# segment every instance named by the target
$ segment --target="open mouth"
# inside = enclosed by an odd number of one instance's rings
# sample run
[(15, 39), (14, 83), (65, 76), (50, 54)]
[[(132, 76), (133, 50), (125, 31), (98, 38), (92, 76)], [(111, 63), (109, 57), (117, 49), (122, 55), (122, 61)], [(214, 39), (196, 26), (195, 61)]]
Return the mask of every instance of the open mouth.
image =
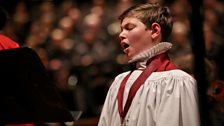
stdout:
[(122, 42), (121, 45), (123, 49), (125, 49), (129, 47), (129, 44), (128, 44), (124, 42)]

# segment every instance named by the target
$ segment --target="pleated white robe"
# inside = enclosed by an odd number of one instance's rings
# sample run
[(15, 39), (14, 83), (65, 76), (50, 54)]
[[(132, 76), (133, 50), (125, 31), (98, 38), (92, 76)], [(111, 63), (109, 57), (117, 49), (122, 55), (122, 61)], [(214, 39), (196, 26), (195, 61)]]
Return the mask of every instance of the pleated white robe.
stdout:
[[(157, 72), (153, 72), (145, 82), (139, 89), (136, 94), (133, 100), (124, 122), (128, 126), (199, 126), (198, 98), (196, 82), (195, 79), (188, 74), (181, 70), (169, 70), (171, 71)], [(117, 96), (119, 87), (123, 79), (129, 72), (124, 72), (126, 73), (121, 74), (116, 77), (109, 90), (103, 107), (98, 126), (121, 126), (121, 121), (120, 116), (118, 110)], [(123, 108), (127, 99), (128, 93), (133, 83), (137, 78), (141, 74), (142, 70), (135, 70), (131, 75), (127, 82), (123, 97)]]

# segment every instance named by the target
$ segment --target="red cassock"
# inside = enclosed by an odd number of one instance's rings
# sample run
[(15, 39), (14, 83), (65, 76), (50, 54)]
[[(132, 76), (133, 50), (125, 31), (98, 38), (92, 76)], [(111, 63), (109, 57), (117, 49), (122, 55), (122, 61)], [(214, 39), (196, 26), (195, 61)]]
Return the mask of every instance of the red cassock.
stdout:
[[(20, 47), (19, 44), (14, 41), (6, 36), (2, 34), (0, 34), (0, 50), (3, 50), (15, 48), (19, 48)], [(34, 124), (6, 124), (8, 125), (4, 125), (7, 126), (34, 126)]]
[(19, 47), (18, 43), (14, 42), (13, 40), (9, 38), (4, 35), (0, 34), (0, 50), (10, 49), (15, 48), (19, 48)]

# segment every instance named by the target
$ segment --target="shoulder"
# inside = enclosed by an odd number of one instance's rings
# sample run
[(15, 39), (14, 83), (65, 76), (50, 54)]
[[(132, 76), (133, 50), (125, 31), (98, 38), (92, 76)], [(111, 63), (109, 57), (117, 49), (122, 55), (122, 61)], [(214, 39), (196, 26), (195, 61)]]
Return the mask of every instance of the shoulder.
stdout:
[(154, 72), (151, 77), (152, 80), (156, 79), (157, 80), (162, 80), (160, 79), (164, 80), (171, 81), (186, 82), (191, 83), (196, 83), (196, 82), (195, 78), (191, 75), (182, 70), (178, 69), (174, 69), (174, 70), (165, 71), (161, 72)]
[(176, 94), (174, 95), (179, 96), (180, 95), (182, 91), (187, 91), (188, 93), (190, 92), (194, 94), (197, 92), (197, 83), (194, 77), (184, 71), (179, 69), (175, 69), (175, 70), (166, 71), (162, 72), (155, 72), (149, 77), (147, 81), (148, 81), (148, 85), (161, 85), (164, 92), (166, 92), (168, 94)]
[(131, 71), (127, 71), (122, 73), (121, 73), (116, 76), (113, 81), (110, 87), (111, 88), (113, 88), (119, 86), (121, 82), (130, 72)]
[(178, 77), (176, 78), (181, 77), (188, 77), (192, 78), (193, 76), (186, 72), (180, 69), (173, 69), (173, 70), (158, 72), (153, 72), (153, 75), (156, 76), (169, 76)]
[(126, 72), (121, 73), (116, 76), (114, 81), (122, 79), (130, 73), (130, 71), (126, 71)]
[[(188, 77), (193, 79), (193, 76), (186, 72), (180, 69), (175, 69), (173, 70), (167, 71), (167, 74), (171, 75), (169, 76), (178, 77)], [(166, 74), (165, 72), (164, 74)]]

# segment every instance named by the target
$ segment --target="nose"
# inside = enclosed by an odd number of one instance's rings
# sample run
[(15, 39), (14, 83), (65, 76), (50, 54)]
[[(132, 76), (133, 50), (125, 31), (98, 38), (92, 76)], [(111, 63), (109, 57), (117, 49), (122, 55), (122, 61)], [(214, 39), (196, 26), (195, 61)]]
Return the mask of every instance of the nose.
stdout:
[(119, 35), (119, 37), (121, 41), (126, 38), (125, 35), (124, 31), (121, 31)]

